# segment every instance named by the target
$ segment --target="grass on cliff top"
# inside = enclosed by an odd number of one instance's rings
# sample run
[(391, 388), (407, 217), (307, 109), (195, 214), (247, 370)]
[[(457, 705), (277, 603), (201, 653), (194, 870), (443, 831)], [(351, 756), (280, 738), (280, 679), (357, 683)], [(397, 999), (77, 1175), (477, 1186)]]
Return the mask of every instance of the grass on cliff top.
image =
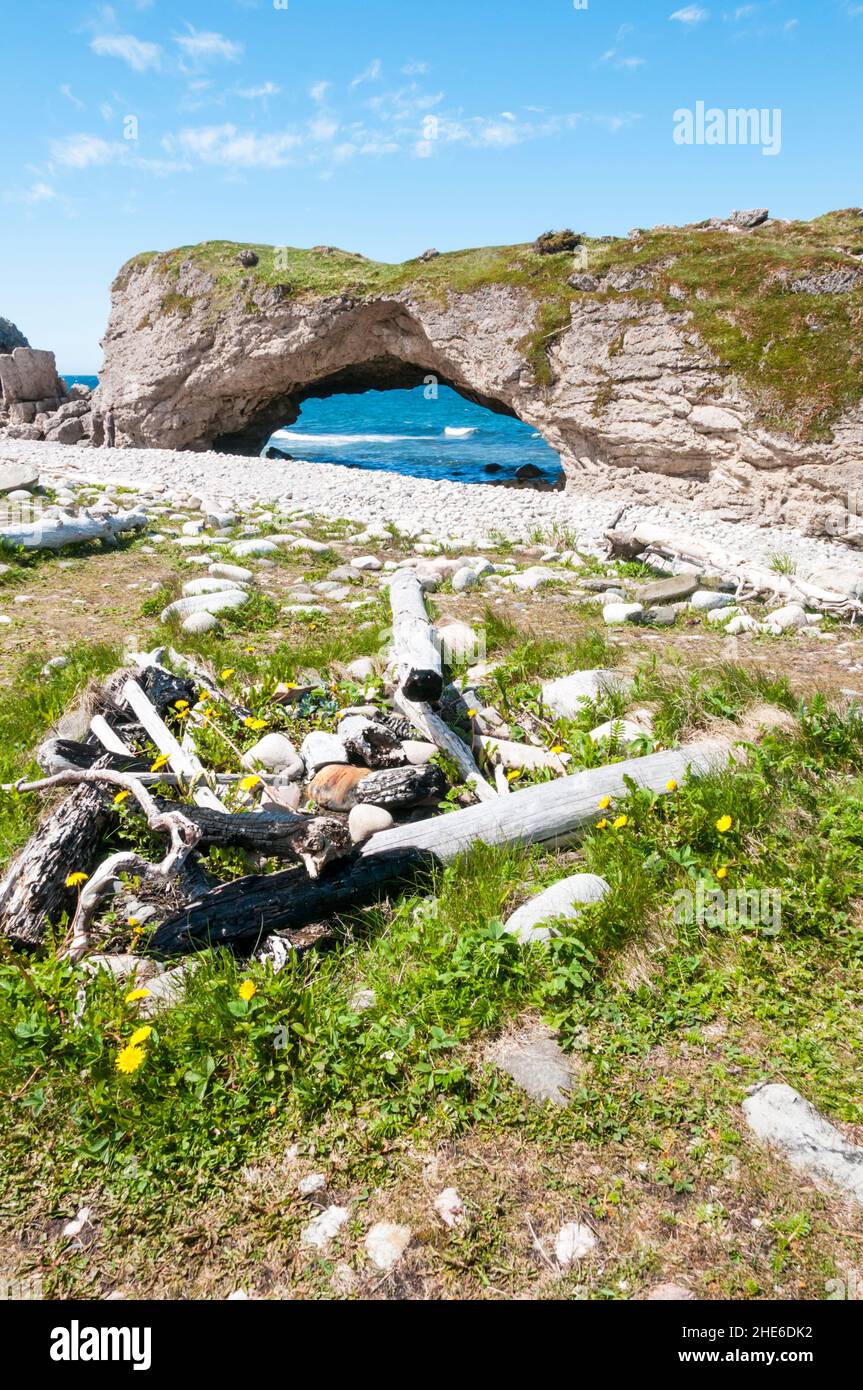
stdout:
[[(628, 300), (661, 302), (670, 310), (690, 313), (692, 325), (726, 371), (758, 405), (763, 425), (802, 439), (829, 440), (831, 425), (863, 396), (863, 286), (841, 295), (792, 294), (788, 283), (799, 275), (859, 264), (850, 258), (863, 255), (863, 213), (854, 207), (805, 222), (776, 222), (742, 236), (695, 227), (645, 229), (637, 238), (603, 242), (584, 239), (591, 273), (598, 275), (623, 267), (652, 269), (651, 286), (624, 292)], [(342, 295), (363, 299), (404, 290), (442, 302), (449, 293), (470, 293), (495, 284), (523, 289), (538, 307), (533, 329), (519, 344), (540, 385), (552, 385), (555, 373), (549, 350), (570, 322), (573, 292), (567, 283), (574, 267), (571, 253), (541, 257), (527, 244), (472, 249), (441, 254), (433, 260), (386, 264), (334, 248), (323, 250), (250, 245), (260, 259), (251, 270), (236, 264), (239, 243), (213, 241), (134, 257), (119, 273), (114, 288), (120, 291), (137, 269), (157, 262), (167, 281), (161, 312), (190, 314), (195, 302), (175, 289), (183, 266), (190, 263), (213, 276), (212, 308), (239, 297), (250, 314), (266, 310), (266, 289), (295, 300)], [(621, 298), (613, 289), (589, 296), (601, 300)], [(683, 302), (668, 295), (672, 284), (684, 289)]]

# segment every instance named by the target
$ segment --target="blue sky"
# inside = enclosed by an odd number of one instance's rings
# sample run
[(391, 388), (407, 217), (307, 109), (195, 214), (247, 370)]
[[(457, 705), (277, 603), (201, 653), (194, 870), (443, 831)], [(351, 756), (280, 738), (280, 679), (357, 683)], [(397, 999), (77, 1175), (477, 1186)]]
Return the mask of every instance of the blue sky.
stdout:
[[(550, 226), (621, 235), (634, 225), (692, 221), (739, 207), (768, 206), (776, 216), (807, 216), (863, 202), (860, 167), (862, 0), (761, 0), (757, 3), (663, 0), (526, 0), (248, 0), (118, 0), (111, 5), (29, 0), (3, 10), (4, 167), (0, 183), (0, 313), (16, 321), (34, 345), (53, 348), (63, 372), (98, 370), (110, 280), (130, 254), (216, 238), (291, 245), (334, 244), (383, 260), (402, 260), (432, 245), (442, 249), (529, 240)], [(781, 152), (771, 157), (758, 145), (679, 145), (673, 140), (674, 112), (699, 103), (722, 110), (742, 107), (781, 111)]]

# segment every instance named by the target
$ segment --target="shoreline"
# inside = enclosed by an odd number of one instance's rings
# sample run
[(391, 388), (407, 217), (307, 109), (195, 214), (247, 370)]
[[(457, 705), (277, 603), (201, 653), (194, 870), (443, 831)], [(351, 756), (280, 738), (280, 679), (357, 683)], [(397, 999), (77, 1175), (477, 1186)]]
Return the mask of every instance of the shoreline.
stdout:
[(727, 521), (713, 514), (629, 501), (625, 488), (600, 493), (503, 488), (499, 485), (416, 478), (409, 475), (302, 460), (278, 461), (218, 453), (135, 448), (97, 449), (5, 438), (0, 441), (0, 459), (38, 466), (41, 484), (54, 487), (65, 479), (129, 488), (139, 493), (193, 494), (211, 502), (243, 506), (258, 501), (290, 503), (290, 510), (307, 509), (327, 517), (348, 519), (364, 524), (394, 525), (407, 534), (432, 533), (438, 541), (478, 545), (493, 535), (517, 542), (558, 537), (560, 545), (596, 555), (604, 555), (604, 535), (624, 505), (627, 522), (664, 522), (765, 562), (780, 554), (803, 566), (839, 565), (863, 573), (863, 557), (841, 542), (809, 537), (771, 521)]

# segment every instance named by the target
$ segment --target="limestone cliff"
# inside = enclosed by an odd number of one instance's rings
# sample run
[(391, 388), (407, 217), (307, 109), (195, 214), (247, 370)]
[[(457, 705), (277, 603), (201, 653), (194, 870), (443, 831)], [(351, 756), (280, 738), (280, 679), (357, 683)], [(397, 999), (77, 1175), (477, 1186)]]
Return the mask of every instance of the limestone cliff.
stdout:
[(680, 500), (702, 495), (716, 506), (774, 514), (816, 530), (837, 525), (849, 494), (863, 488), (863, 212), (853, 208), (806, 223), (766, 222), (751, 229), (730, 223), (632, 232), (627, 239), (582, 240), (577, 249), (547, 255), (528, 245), (431, 255), (400, 265), (385, 265), (330, 248), (297, 249), (215, 243), (133, 258), (115, 279), (99, 398), (115, 407), (119, 444), (257, 451), (273, 427), (294, 421), (305, 397), (414, 384), (431, 377), (496, 410), (516, 415), (537, 429), (560, 454), (569, 483)]

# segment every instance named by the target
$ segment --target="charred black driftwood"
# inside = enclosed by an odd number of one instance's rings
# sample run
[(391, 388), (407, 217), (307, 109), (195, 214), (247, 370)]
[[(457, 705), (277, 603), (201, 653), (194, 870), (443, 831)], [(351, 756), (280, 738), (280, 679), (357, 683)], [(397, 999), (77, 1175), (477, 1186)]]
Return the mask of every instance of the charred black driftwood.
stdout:
[[(183, 805), (183, 813), (201, 832), (199, 848), (234, 847), (273, 857), (291, 856), (302, 860), (313, 877), (329, 862), (345, 856), (351, 851), (352, 846), (346, 823), (334, 817), (314, 816), (282, 811), (278, 814), (260, 813), (221, 813), (207, 807)], [(160, 808), (169, 809), (169, 802), (159, 802)]]
[(126, 755), (106, 751), (100, 744), (61, 738), (53, 738), (43, 743), (38, 750), (38, 761), (43, 770), (50, 775), (65, 768), (83, 770), (97, 766), (117, 771), (144, 772), (149, 771), (150, 761), (131, 753)]
[(430, 764), (419, 768), (413, 766), (385, 769), (372, 772), (358, 783), (354, 791), (355, 802), (377, 805), (390, 810), (409, 808), (427, 800), (439, 799), (446, 794), (448, 784), (442, 769)]
[(41, 822), (22, 850), (12, 860), (0, 885), (0, 934), (19, 946), (32, 949), (40, 945), (49, 930), (59, 924), (64, 912), (71, 917), (76, 905), (76, 892), (66, 886), (66, 878), (73, 873), (90, 874), (96, 863), (102, 837), (116, 816), (103, 791), (93, 786), (80, 786), (70, 793)]
[(295, 930), (369, 903), (397, 885), (404, 885), (437, 862), (432, 855), (410, 850), (362, 859), (355, 858), (329, 867), (317, 880), (310, 880), (299, 867), (269, 875), (253, 875), (221, 885), (165, 920), (150, 939), (150, 949), (156, 954), (173, 955), (213, 945), (253, 947), (274, 931)]

